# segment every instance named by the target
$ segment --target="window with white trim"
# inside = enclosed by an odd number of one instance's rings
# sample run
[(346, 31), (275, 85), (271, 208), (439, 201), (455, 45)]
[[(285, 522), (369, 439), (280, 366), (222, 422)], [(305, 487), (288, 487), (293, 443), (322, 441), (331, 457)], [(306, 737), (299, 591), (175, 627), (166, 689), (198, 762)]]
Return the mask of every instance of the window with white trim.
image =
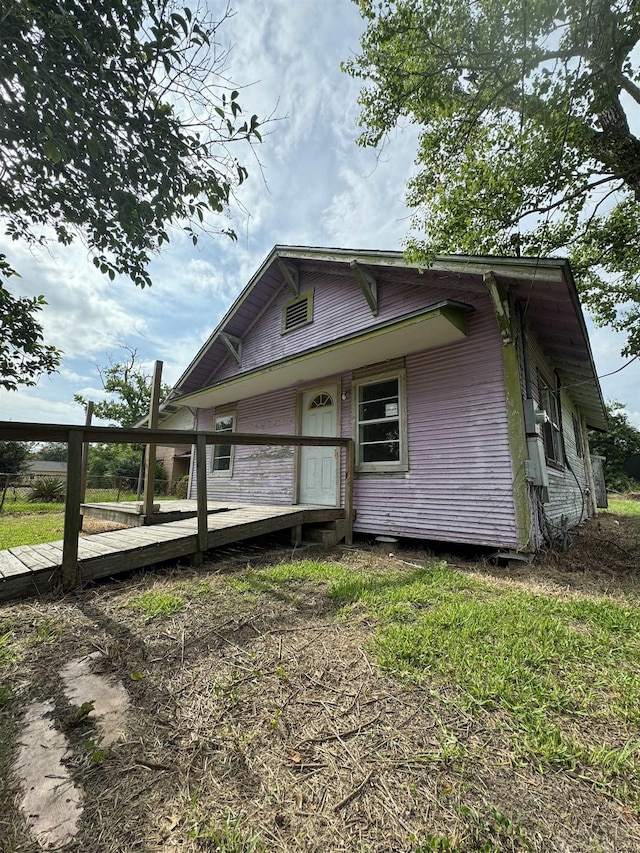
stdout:
[(541, 377), (539, 377), (541, 404), (549, 419), (543, 424), (543, 436), (546, 459), (557, 466), (563, 466), (564, 460), (560, 401), (559, 403), (560, 389), (557, 383), (555, 389)]
[(354, 383), (356, 458), (357, 471), (365, 472), (385, 472), (406, 471), (408, 459), (406, 429), (406, 409), (405, 374), (403, 372), (364, 379)]
[[(234, 445), (228, 444), (217, 444), (212, 447), (211, 466), (211, 471), (214, 476), (225, 477), (231, 477), (233, 468)], [(229, 413), (222, 415), (216, 416), (214, 423), (214, 430), (221, 433), (228, 432), (233, 432), (235, 428), (235, 414)]]

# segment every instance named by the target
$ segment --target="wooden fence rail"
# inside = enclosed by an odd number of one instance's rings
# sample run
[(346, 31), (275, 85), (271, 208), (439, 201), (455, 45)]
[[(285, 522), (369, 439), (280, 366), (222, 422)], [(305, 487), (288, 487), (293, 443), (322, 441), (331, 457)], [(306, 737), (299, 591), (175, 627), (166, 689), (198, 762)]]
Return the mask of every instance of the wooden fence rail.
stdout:
[[(0, 441), (13, 441), (63, 442), (68, 444), (67, 481), (63, 542), (62, 585), (66, 590), (75, 586), (79, 578), (78, 553), (78, 539), (81, 525), (82, 475), (83, 467), (82, 462), (83, 448), (90, 443), (140, 444), (169, 447), (190, 444), (195, 446), (198, 543), (197, 559), (201, 560), (207, 541), (207, 511), (206, 446), (220, 443), (222, 439), (220, 432), (181, 430), (145, 429), (10, 422), (0, 421)], [(355, 459), (354, 441), (350, 438), (225, 432), (223, 438), (225, 444), (249, 446), (318, 446), (341, 447), (346, 448), (345, 489), (346, 542), (352, 542), (354, 513), (353, 494)]]

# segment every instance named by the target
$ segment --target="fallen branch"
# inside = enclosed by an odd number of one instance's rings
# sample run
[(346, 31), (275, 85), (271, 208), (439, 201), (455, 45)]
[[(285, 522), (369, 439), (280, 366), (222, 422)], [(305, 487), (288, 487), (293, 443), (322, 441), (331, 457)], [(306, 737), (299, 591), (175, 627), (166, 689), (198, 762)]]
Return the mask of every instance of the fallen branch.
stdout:
[(381, 715), (379, 713), (369, 721), (355, 728), (342, 732), (337, 732), (334, 734), (329, 734), (325, 736), (306, 738), (301, 741), (300, 744), (309, 743), (322, 743), (334, 740), (340, 740), (360, 733), (364, 729), (374, 724), (379, 720)]
[(347, 805), (360, 794), (370, 781), (375, 772), (372, 768), (361, 783), (347, 795), (333, 808), (334, 812), (337, 812)]

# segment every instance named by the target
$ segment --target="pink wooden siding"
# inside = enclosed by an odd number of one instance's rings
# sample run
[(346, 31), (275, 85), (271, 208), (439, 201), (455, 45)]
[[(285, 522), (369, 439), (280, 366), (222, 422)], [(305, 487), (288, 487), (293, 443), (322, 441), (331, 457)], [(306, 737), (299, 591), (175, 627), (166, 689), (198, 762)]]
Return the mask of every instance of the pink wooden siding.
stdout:
[[(294, 466), (295, 452), (293, 447), (248, 447), (238, 446), (234, 448), (233, 477), (216, 477), (209, 475), (207, 479), (207, 492), (209, 500), (226, 500), (285, 505), (294, 504)], [(292, 388), (237, 403), (236, 431), (241, 432), (284, 434), (295, 434), (295, 393)], [(214, 420), (214, 408), (199, 411), (198, 429), (212, 429)], [(212, 448), (207, 449), (207, 465), (210, 472)], [(195, 478), (192, 482), (192, 497), (195, 493)]]
[[(213, 381), (221, 381), (242, 372), (261, 367), (271, 362), (335, 340), (343, 336), (365, 330), (380, 323), (425, 307), (447, 298), (473, 303), (476, 299), (466, 290), (437, 283), (427, 286), (427, 276), (411, 284), (399, 281), (380, 281), (378, 289), (379, 297), (378, 317), (373, 316), (361, 291), (352, 276), (332, 277), (322, 273), (301, 272), (300, 291), (314, 289), (313, 323), (283, 335), (280, 333), (283, 304), (291, 299), (291, 293), (285, 286), (252, 329), (244, 336), (242, 346), (242, 362), (240, 366), (228, 357), (215, 374)], [(471, 290), (479, 290), (477, 285), (471, 284)]]
[(355, 505), (358, 511), (355, 529), (362, 533), (388, 534), (446, 541), (517, 547), (511, 482), (513, 477), (507, 428), (500, 340), (495, 320), (487, 306), (470, 316), (468, 340), (455, 345), (407, 357), (407, 387), (409, 471), (405, 479), (359, 479), (356, 483)]
[[(457, 344), (406, 357), (409, 472), (396, 477), (363, 475), (355, 482), (356, 532), (508, 547), (517, 547), (511, 486), (513, 476), (506, 423), (501, 344), (497, 326), (487, 300), (475, 296), (476, 310), (469, 317), (469, 339)], [(283, 504), (293, 503), (295, 495), (293, 448), (236, 448), (232, 478), (208, 478), (209, 499), (226, 499)], [(295, 433), (296, 389), (292, 388), (237, 403), (237, 430), (247, 432)], [(352, 386), (350, 372), (336, 378), (318, 377), (318, 385), (339, 381), (346, 400), (342, 402), (340, 415), (342, 436), (352, 435)], [(200, 412), (199, 428), (212, 428), (214, 410)], [(334, 310), (340, 318), (349, 312)], [(408, 294), (399, 294), (406, 304)], [(344, 482), (340, 498), (344, 502)]]

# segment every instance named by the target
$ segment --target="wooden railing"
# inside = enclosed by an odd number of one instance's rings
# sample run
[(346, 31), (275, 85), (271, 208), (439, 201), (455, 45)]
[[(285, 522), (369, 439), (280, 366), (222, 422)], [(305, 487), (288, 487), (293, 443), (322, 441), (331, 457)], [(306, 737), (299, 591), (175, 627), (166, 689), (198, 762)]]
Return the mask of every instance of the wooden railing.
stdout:
[[(142, 444), (157, 446), (173, 446), (191, 444), (195, 447), (197, 514), (197, 536), (198, 550), (195, 556), (201, 560), (207, 545), (207, 511), (206, 446), (221, 443), (220, 432), (152, 429), (127, 429), (111, 427), (5, 422), (0, 421), (0, 441), (64, 442), (68, 444), (67, 481), (63, 542), (62, 583), (65, 588), (72, 588), (78, 581), (78, 540), (81, 524), (81, 513), (83, 466), (83, 448), (89, 443)], [(349, 545), (352, 540), (354, 514), (353, 489), (355, 462), (354, 441), (348, 438), (293, 435), (278, 435), (224, 432), (224, 444), (251, 446), (325, 446), (346, 448), (345, 493), (346, 540)]]

